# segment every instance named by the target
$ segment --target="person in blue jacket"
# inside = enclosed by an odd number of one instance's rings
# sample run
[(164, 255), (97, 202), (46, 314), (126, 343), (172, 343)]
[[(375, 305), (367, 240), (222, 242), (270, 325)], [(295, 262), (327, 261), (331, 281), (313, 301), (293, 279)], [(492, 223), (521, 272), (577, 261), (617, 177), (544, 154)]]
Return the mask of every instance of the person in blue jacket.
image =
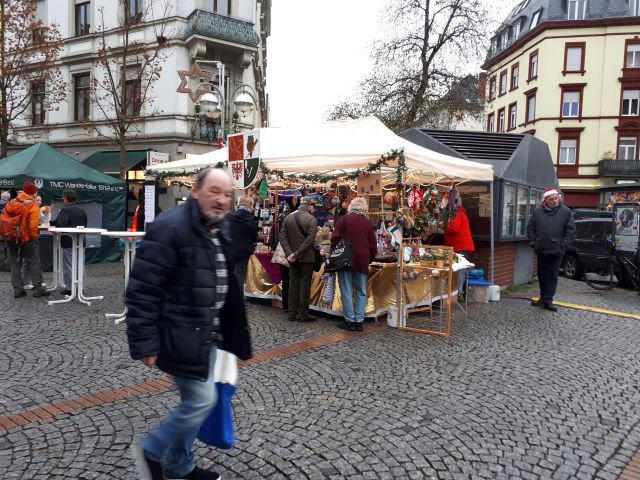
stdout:
[(181, 398), (179, 405), (147, 435), (141, 447), (134, 447), (142, 477), (153, 480), (172, 479), (208, 480), (221, 478), (218, 474), (195, 466), (193, 444), (200, 427), (216, 402), (213, 373), (218, 348), (228, 351), (243, 359), (251, 358), (250, 334), (242, 294), (234, 275), (233, 256), (228, 254), (231, 241), (220, 228), (230, 206), (233, 193), (231, 178), (221, 169), (207, 168), (198, 173), (191, 197), (184, 203), (160, 214), (153, 223), (148, 224), (145, 238), (138, 249), (126, 292), (127, 332), (131, 357), (141, 361), (148, 367), (156, 366), (173, 377)]

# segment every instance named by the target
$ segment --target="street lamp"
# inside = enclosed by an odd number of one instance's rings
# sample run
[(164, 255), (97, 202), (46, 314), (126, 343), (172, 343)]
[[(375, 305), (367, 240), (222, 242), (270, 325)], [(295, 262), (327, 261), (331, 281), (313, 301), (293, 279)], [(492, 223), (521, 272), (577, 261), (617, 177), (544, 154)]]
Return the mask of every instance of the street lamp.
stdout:
[(236, 112), (243, 118), (247, 116), (253, 112), (257, 104), (257, 96), (254, 89), (250, 85), (242, 84), (236, 88), (231, 96)]
[[(195, 105), (196, 115), (196, 122), (192, 131), (192, 136), (195, 138), (196, 131), (199, 131), (200, 137), (208, 137), (209, 141), (220, 136), (224, 127), (224, 97), (216, 86), (209, 84), (210, 90), (201, 95)], [(220, 118), (220, 127), (216, 130), (216, 122)]]

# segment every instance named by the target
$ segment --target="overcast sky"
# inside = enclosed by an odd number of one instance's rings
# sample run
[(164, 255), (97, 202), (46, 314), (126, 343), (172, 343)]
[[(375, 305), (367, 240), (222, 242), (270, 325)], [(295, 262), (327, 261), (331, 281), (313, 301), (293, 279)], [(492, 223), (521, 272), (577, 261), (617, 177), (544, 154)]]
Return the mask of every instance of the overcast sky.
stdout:
[[(381, 25), (380, 20), (382, 9), (390, 0), (325, 0), (320, 3), (301, 0), (272, 0), (271, 34), (267, 44), (267, 91), (269, 95), (270, 115), (270, 126), (276, 126), (323, 121), (331, 106), (348, 97), (367, 74), (370, 64), (369, 55), (371, 43), (376, 39)], [(500, 21), (518, 0), (507, 0), (503, 2), (485, 0), (497, 17)]]

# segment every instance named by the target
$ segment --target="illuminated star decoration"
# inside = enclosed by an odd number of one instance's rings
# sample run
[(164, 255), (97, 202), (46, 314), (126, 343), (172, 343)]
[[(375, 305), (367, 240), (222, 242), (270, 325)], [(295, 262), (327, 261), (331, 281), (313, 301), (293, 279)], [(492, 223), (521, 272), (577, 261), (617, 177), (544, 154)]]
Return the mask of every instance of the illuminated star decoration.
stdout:
[[(210, 83), (213, 73), (211, 72), (203, 71), (198, 63), (194, 62), (191, 66), (189, 70), (180, 70), (177, 72), (181, 80), (180, 84), (175, 92), (182, 93), (187, 93), (193, 102), (196, 102), (201, 95), (211, 91)], [(200, 82), (197, 88), (193, 91), (187, 82), (189, 78), (199, 79)]]

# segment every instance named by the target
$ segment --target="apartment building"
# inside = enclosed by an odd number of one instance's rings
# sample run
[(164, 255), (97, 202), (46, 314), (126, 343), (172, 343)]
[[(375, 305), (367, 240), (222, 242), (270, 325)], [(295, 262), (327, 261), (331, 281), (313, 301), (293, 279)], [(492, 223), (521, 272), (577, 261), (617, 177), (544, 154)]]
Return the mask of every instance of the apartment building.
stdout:
[[(100, 126), (105, 114), (90, 98), (89, 90), (93, 81), (103, 73), (97, 58), (101, 38), (100, 31), (104, 29), (108, 43), (116, 55), (123, 43), (123, 14), (128, 11), (129, 40), (151, 48), (159, 42), (168, 42), (160, 76), (154, 83), (150, 102), (132, 102), (127, 113), (140, 118), (127, 138), (127, 150), (153, 149), (170, 154), (170, 160), (182, 158), (188, 153), (204, 153), (217, 147), (219, 138), (224, 138), (229, 133), (267, 125), (268, 111), (265, 92), (267, 55), (266, 40), (270, 33), (271, 0), (183, 0), (166, 3), (162, 0), (37, 0), (37, 17), (46, 23), (59, 25), (64, 44), (59, 64), (67, 84), (66, 100), (51, 111), (38, 107), (38, 95), (34, 94), (34, 114), (15, 124), (12, 132), (10, 153), (38, 141), (45, 141), (80, 161), (97, 151), (116, 150), (118, 146), (99, 135), (98, 131), (86, 128), (89, 121)], [(141, 84), (127, 75), (127, 91), (134, 96), (140, 96)], [(158, 37), (160, 23), (165, 23), (164, 38)], [(202, 99), (206, 93), (208, 108), (204, 109)], [(137, 65), (122, 65), (127, 70)]]
[(640, 15), (640, 0), (522, 0), (509, 14), (494, 36), (483, 68), (486, 72), (485, 130), (496, 132), (530, 133), (548, 143), (566, 204), (573, 207), (597, 207), (601, 202), (598, 187), (640, 181), (639, 141), (640, 137)]

